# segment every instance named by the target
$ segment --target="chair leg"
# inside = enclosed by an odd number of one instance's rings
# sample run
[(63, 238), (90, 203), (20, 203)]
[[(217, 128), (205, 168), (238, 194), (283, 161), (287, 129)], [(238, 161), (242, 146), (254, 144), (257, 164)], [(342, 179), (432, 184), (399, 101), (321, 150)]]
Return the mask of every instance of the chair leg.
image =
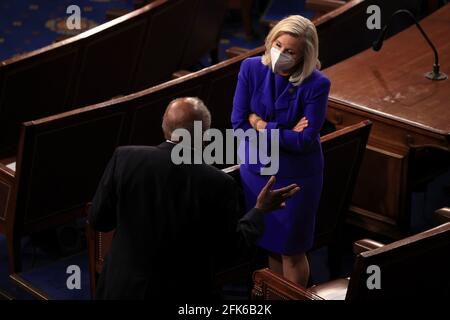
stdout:
[(18, 273), (22, 271), (21, 250), (21, 237), (16, 235), (15, 233), (6, 233), (6, 238), (8, 255), (9, 263), (9, 270), (10, 274), (14, 273)]

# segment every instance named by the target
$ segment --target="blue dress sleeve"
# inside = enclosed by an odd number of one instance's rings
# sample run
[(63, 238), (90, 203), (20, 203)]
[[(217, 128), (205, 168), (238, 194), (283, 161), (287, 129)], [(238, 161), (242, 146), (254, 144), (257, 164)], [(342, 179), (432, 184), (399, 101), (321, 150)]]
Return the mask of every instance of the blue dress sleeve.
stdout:
[(233, 108), (231, 116), (231, 120), (233, 129), (242, 129), (245, 131), (252, 128), (248, 120), (248, 117), (251, 112), (250, 105), (251, 97), (249, 83), (249, 64), (247, 60), (244, 60), (241, 65), (240, 71), (238, 75), (238, 80), (233, 102)]

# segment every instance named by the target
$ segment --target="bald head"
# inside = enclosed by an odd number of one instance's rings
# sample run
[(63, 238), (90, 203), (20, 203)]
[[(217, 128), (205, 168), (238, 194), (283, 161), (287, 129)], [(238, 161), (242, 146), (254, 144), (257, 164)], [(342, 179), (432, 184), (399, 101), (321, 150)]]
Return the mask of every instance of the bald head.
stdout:
[(203, 101), (195, 97), (185, 97), (173, 100), (168, 106), (163, 117), (162, 128), (166, 139), (171, 140), (172, 133), (174, 130), (183, 128), (189, 131), (193, 136), (194, 126), (194, 121), (201, 121), (202, 123), (203, 130), (206, 130), (210, 128), (211, 120), (210, 112), (204, 104)]

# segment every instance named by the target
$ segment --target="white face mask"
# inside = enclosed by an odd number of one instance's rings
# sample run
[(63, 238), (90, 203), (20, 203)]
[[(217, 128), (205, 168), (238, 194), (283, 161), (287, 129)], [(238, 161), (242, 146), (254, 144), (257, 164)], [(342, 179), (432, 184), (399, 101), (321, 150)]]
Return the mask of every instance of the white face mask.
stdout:
[(272, 70), (275, 72), (284, 72), (290, 70), (295, 64), (296, 63), (294, 59), (291, 55), (283, 53), (278, 49), (274, 47), (272, 47), (270, 53), (271, 54)]

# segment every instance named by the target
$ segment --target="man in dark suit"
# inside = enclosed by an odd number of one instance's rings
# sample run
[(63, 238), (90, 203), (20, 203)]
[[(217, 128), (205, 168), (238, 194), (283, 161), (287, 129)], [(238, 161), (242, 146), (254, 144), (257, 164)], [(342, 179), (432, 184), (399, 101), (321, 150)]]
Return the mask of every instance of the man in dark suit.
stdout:
[(262, 191), (254, 208), (239, 220), (238, 190), (233, 178), (208, 164), (185, 164), (175, 165), (171, 160), (171, 151), (176, 143), (171, 140), (173, 131), (182, 127), (192, 133), (194, 121), (202, 121), (203, 129), (209, 128), (211, 120), (209, 112), (201, 100), (194, 98), (182, 98), (171, 101), (163, 117), (163, 130), (167, 141), (155, 147), (137, 146), (120, 147), (116, 150), (105, 171), (93, 200), (88, 220), (94, 229), (105, 232), (117, 229), (98, 284), (96, 299), (191, 298), (214, 298), (213, 276), (230, 252), (250, 246), (263, 232), (263, 214), (284, 206), (284, 202), (299, 189), (295, 184), (276, 190), (270, 190), (275, 180), (274, 176)]

